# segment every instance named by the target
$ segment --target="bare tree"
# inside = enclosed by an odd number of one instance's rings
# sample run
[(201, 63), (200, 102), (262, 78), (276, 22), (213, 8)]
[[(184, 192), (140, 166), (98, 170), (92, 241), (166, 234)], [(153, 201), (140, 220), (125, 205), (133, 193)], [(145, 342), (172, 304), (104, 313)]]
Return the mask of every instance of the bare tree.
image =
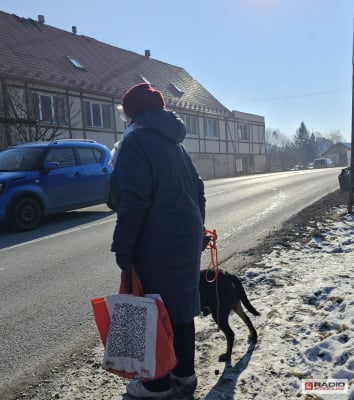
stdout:
[(331, 131), (327, 136), (328, 139), (334, 144), (341, 142), (343, 142), (343, 137), (339, 130), (334, 130), (336, 131)]
[(284, 170), (288, 168), (294, 161), (295, 157), (291, 141), (285, 134), (283, 134), (278, 130), (272, 130), (271, 128), (267, 128), (265, 134), (266, 132), (266, 150), (269, 168), (269, 170)]
[(2, 100), (0, 106), (0, 120), (5, 126), (3, 130), (0, 130), (0, 147), (6, 147), (14, 143), (53, 140), (58, 138), (62, 129), (67, 129), (69, 122), (70, 112), (72, 105), (65, 94), (57, 92), (43, 94), (36, 90), (25, 87), (13, 86), (7, 85), (2, 82)]

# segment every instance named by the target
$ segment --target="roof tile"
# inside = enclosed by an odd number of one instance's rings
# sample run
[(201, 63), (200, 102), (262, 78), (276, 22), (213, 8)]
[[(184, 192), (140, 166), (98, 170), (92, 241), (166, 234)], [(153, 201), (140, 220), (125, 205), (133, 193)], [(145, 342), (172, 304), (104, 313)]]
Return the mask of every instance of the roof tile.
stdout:
[[(120, 99), (128, 88), (143, 81), (139, 75), (144, 77), (153, 85), (162, 92), (168, 104), (179, 104), (189, 108), (200, 109), (204, 108), (220, 113), (231, 114), (229, 110), (224, 106), (183, 68), (179, 67), (100, 42), (92, 38), (58, 29), (36, 21), (1, 12), (0, 14), (0, 76), (65, 88), (113, 97)], [(83, 65), (84, 69), (77, 68), (67, 58), (72, 56)], [(177, 86), (181, 91), (171, 89), (171, 84)]]

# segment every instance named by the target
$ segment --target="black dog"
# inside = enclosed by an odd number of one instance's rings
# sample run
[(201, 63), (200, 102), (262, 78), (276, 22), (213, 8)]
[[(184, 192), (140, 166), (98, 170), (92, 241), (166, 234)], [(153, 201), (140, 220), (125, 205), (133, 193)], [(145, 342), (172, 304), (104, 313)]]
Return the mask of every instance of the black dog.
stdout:
[(226, 361), (230, 360), (234, 341), (234, 332), (230, 327), (228, 321), (229, 315), (232, 309), (237, 313), (247, 326), (250, 332), (250, 339), (253, 343), (257, 343), (257, 333), (251, 321), (242, 309), (241, 301), (248, 311), (255, 315), (260, 315), (256, 309), (250, 303), (240, 280), (236, 276), (220, 270), (218, 272), (217, 279), (215, 282), (215, 270), (201, 270), (200, 275), (200, 282), (199, 286), (200, 290), (201, 308), (204, 315), (212, 314), (214, 320), (225, 335), (227, 340), (227, 349), (225, 354), (220, 355), (219, 361)]

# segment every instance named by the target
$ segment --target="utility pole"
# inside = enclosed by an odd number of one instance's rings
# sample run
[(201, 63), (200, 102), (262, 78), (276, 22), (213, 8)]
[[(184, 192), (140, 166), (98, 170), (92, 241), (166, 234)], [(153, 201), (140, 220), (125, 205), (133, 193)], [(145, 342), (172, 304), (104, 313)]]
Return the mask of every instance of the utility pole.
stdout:
[[(353, 31), (353, 42), (352, 65), (352, 111), (351, 134), (351, 160), (349, 178), (350, 182), (349, 183), (349, 191), (348, 208), (348, 212), (351, 213), (353, 212), (353, 192), (354, 186), (353, 181), (354, 183), (354, 28)], [(354, 27), (354, 19), (353, 21), (353, 29)]]

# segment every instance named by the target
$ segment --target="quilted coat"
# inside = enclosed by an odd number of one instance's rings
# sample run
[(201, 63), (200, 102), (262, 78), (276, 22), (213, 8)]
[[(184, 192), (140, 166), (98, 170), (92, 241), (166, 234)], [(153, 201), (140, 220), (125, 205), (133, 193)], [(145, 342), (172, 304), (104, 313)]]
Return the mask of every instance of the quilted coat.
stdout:
[(171, 112), (165, 110), (140, 112), (134, 118), (137, 128), (132, 130), (122, 141), (112, 177), (112, 190), (120, 200), (117, 209), (117, 221), (113, 236), (112, 251), (124, 255), (132, 255), (136, 269), (146, 293), (157, 293), (161, 295), (169, 313), (172, 324), (182, 324), (190, 322), (200, 311), (199, 288), (199, 275), (205, 213), (204, 185), (182, 143), (186, 133), (184, 123)]

